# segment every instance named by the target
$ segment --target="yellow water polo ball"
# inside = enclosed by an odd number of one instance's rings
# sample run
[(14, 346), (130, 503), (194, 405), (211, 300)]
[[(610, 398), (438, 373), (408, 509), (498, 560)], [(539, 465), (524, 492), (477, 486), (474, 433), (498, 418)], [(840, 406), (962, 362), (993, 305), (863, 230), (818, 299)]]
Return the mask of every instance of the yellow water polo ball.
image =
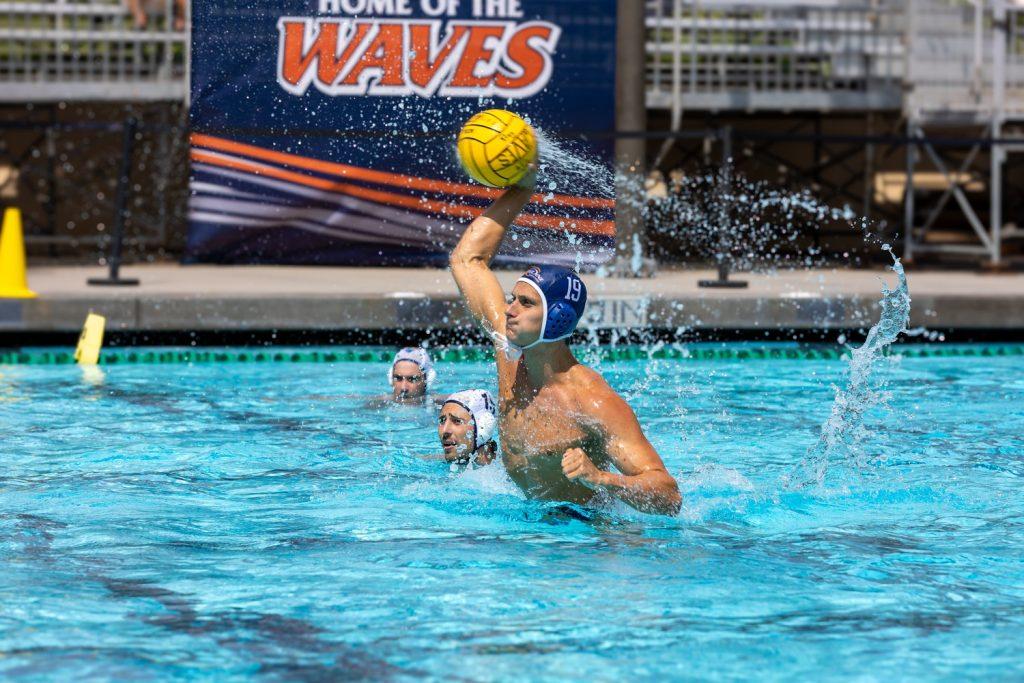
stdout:
[(537, 143), (534, 131), (524, 119), (508, 110), (492, 109), (478, 113), (469, 119), (460, 131), (457, 141), (458, 154), (463, 167), (472, 178), (485, 185), (497, 188), (507, 188), (519, 182), (526, 174), (537, 157)]

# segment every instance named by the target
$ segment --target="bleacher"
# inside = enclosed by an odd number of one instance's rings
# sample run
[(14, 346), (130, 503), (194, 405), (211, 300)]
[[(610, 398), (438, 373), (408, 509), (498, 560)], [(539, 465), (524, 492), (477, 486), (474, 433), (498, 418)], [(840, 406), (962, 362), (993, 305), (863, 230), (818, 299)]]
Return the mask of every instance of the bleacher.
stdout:
[[(843, 111), (902, 110), (911, 116), (945, 109), (956, 112), (990, 112), (995, 105), (993, 84), (1001, 75), (1005, 89), (1004, 114), (1024, 113), (1024, 22), (1020, 3), (958, 0), (649, 0), (647, 4), (648, 106), (653, 109), (684, 107), (688, 111)], [(995, 63), (992, 13), (1001, 3), (1006, 13), (1007, 49), (1003, 65)]]
[[(974, 110), (992, 93), (991, 21), (982, 14), (989, 3), (951, 0), (647, 0), (648, 106), (653, 109), (722, 110), (841, 110), (967, 108)], [(187, 30), (174, 30), (172, 0), (164, 0), (164, 7), (144, 31), (134, 27), (128, 7), (119, 0), (39, 0), (32, 2), (0, 1), (0, 102), (121, 100), (126, 101), (183, 100), (187, 97), (189, 43)], [(1024, 54), (1019, 5), (1007, 4), (1010, 40), (1005, 70), (1007, 111), (1024, 110)]]
[(825, 110), (896, 108), (900, 105), (903, 59), (904, 2), (897, 0), (823, 2), (819, 0), (738, 2), (734, 0), (654, 0), (648, 3), (648, 107), (669, 109), (683, 100), (687, 110)]
[(167, 0), (161, 10), (153, 13), (145, 29), (136, 28), (128, 7), (117, 0), (46, 0), (31, 2), (0, 1), (0, 102), (12, 103), (72, 101), (185, 101), (188, 91), (189, 41), (187, 28), (175, 31), (172, 0)]

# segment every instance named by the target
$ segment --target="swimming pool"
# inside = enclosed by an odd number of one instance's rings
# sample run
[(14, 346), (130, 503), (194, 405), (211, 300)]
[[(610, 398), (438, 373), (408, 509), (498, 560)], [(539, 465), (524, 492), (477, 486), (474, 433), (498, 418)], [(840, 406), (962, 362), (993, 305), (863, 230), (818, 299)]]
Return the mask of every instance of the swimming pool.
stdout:
[[(685, 493), (680, 518), (649, 517), (623, 509), (600, 510), (589, 522), (521, 497), (497, 467), (459, 473), (419, 456), (439, 452), (429, 409), (367, 407), (367, 399), (383, 392), (384, 362), (236, 362), (217, 362), (109, 365), (100, 377), (70, 365), (0, 365), (0, 674), (48, 678), (285, 678), (613, 680), (717, 677), (905, 679), (923, 677), (1015, 678), (1024, 674), (1020, 645), (1024, 616), (1024, 381), (1019, 346), (1004, 355), (887, 358), (874, 371), (887, 385), (831, 453), (825, 482), (800, 485), (801, 467), (833, 410), (834, 385), (842, 385), (845, 362), (824, 354), (777, 358), (722, 353), (703, 360), (696, 346), (682, 358), (599, 360), (608, 380), (628, 398)], [(439, 390), (492, 385), (492, 371), (483, 359), (439, 364)]]

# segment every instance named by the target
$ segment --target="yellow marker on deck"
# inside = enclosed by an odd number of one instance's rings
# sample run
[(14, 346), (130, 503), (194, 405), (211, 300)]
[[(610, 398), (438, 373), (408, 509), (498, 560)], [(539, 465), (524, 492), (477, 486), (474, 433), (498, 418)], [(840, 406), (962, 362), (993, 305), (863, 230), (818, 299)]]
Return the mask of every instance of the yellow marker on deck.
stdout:
[(98, 363), (100, 351), (102, 347), (105, 324), (105, 317), (90, 312), (85, 320), (74, 356), (76, 362), (80, 365), (94, 365)]
[(13, 208), (8, 208), (4, 213), (2, 225), (0, 229), (0, 298), (10, 298), (23, 299), (36, 298), (37, 294), (28, 288), (26, 270), (26, 259), (20, 210)]

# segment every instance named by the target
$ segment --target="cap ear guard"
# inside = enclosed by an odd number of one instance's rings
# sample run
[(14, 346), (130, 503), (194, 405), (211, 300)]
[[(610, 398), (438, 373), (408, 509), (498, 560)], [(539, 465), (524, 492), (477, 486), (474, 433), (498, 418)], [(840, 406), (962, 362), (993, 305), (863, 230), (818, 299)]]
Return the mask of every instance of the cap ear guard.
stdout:
[(481, 411), (474, 415), (475, 429), (475, 448), (479, 448), (493, 439), (497, 424), (496, 417), (489, 412)]
[(576, 311), (570, 304), (559, 301), (551, 305), (548, 310), (547, 319), (547, 323), (544, 332), (544, 341), (557, 341), (565, 338), (571, 335), (575, 329), (577, 322)]

